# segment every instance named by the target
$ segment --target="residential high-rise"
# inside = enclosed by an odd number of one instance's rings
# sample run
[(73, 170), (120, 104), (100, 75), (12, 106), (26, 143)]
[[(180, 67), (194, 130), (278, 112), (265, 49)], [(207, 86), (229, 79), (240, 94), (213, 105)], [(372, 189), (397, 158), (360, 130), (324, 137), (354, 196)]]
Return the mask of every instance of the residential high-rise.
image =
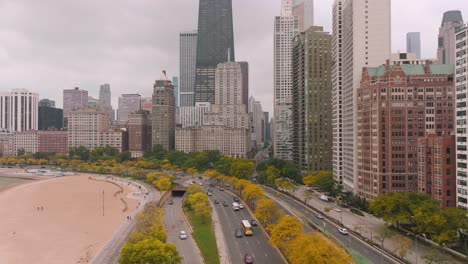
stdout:
[[(429, 61), (426, 65), (391, 65), (387, 59), (387, 64), (376, 67), (367, 67), (362, 70), (362, 76), (361, 85), (357, 92), (357, 147), (356, 163), (358, 180), (356, 184), (359, 196), (369, 199), (374, 199), (378, 194), (389, 192), (418, 191), (418, 170), (422, 181), (432, 180), (431, 173), (439, 179), (446, 177), (452, 178), (451, 182), (444, 181), (438, 185), (454, 184), (455, 174), (451, 172), (441, 171), (443, 164), (451, 164), (453, 160), (442, 159), (438, 158), (438, 162), (418, 168), (418, 148), (427, 148), (438, 144), (431, 143), (435, 137), (442, 139), (451, 135), (455, 131), (454, 124), (455, 94), (454, 83), (454, 65), (431, 64)], [(418, 139), (422, 140), (418, 147)], [(421, 191), (428, 191), (421, 187)], [(441, 186), (437, 190), (444, 190)]]
[(408, 32), (406, 38), (406, 43), (407, 47), (406, 52), (409, 53), (414, 53), (416, 54), (416, 58), (419, 59), (421, 58), (421, 49), (420, 32)]
[(233, 30), (232, 7), (232, 0), (199, 0), (198, 28), (195, 81), (195, 102), (207, 102), (214, 103), (215, 77), (216, 68), (219, 63), (231, 61), (235, 61), (234, 39)]
[(195, 106), (183, 106), (179, 108), (179, 122), (178, 124), (183, 128), (197, 127), (200, 126), (204, 125), (205, 114), (211, 112), (211, 104), (207, 102), (203, 103), (196, 103)]
[(250, 128), (251, 136), (251, 146), (252, 148), (256, 146), (259, 148), (262, 148), (265, 141), (265, 115), (260, 101), (256, 101), (252, 95), (249, 99), (248, 109), (249, 115)]
[(0, 92), (0, 128), (9, 132), (15, 132), (19, 131), (36, 130), (38, 129), (38, 107), (39, 97), (37, 93), (34, 93), (26, 89), (12, 89), (11, 92)]
[(356, 144), (357, 130), (357, 90), (360, 85), (363, 67), (375, 67), (380, 65), (390, 58), (391, 32), (391, 11), (390, 0), (373, 1), (361, 0), (335, 0), (333, 16), (334, 25), (333, 36), (333, 92), (333, 119), (334, 155), (334, 169), (333, 173), (336, 180), (342, 183), (344, 190), (353, 192), (357, 191), (356, 157), (358, 148)]
[(129, 114), (137, 111), (141, 109), (141, 95), (137, 94), (122, 94), (118, 101), (117, 121), (127, 121), (128, 119)]
[(299, 32), (299, 24), (298, 17), (292, 15), (292, 4), (291, 0), (283, 0), (281, 7), (281, 15), (275, 17), (274, 28), (274, 118), (274, 156), (281, 159), (292, 160), (292, 142), (291, 144), (292, 113), (291, 109), (292, 105), (292, 68), (291, 64), (292, 58), (292, 40)]
[(270, 141), (271, 139), (271, 134), (270, 121), (269, 112), (264, 112), (265, 129), (265, 141)]
[(332, 56), (331, 52), (332, 38), (330, 34), (323, 31), (323, 27), (313, 26), (296, 36), (293, 41), (292, 61), (293, 65), (293, 104), (292, 108), (293, 124), (292, 140), (293, 146), (293, 160), (305, 170), (314, 172), (323, 171), (332, 171), (332, 113), (331, 109), (332, 99), (331, 100), (332, 74), (331, 70), (332, 64)]
[(180, 101), (179, 81), (179, 78), (177, 77), (172, 77), (172, 83), (174, 87), (175, 106), (177, 108), (178, 108), (180, 104), (179, 99)]
[(80, 90), (77, 86), (73, 89), (64, 89), (63, 92), (63, 108), (64, 126), (67, 127), (68, 123), (67, 124), (69, 112), (75, 110), (88, 107), (88, 91), (84, 90)]
[(61, 109), (55, 108), (55, 102), (51, 100), (47, 99), (43, 99), (39, 101), (38, 114), (38, 130), (47, 130), (52, 128), (59, 129), (63, 128), (63, 110)]
[(441, 25), (439, 29), (437, 54), (438, 63), (443, 64), (455, 64), (455, 32), (457, 27), (463, 27), (463, 21), (462, 14), (460, 10), (453, 10), (443, 13), (443, 19)]
[(108, 84), (103, 84), (101, 85), (100, 86), (99, 97), (99, 101), (98, 105), (102, 111), (103, 111), (108, 114), (110, 120), (113, 121), (114, 119), (114, 110), (112, 109), (111, 98), (111, 94), (110, 85)]
[(130, 114), (128, 123), (129, 145), (129, 150), (133, 158), (134, 157), (139, 157), (143, 156), (144, 152), (150, 150), (152, 145), (151, 142), (152, 137), (151, 134), (152, 130), (151, 123), (151, 117), (149, 111), (143, 110), (138, 111)]
[(456, 43), (455, 45), (456, 51), (455, 55), (456, 59), (455, 65), (456, 65), (456, 116), (456, 143), (457, 165), (456, 169), (457, 181), (457, 207), (468, 210), (468, 163), (467, 159), (468, 151), (468, 124), (467, 120), (468, 102), (467, 96), (468, 76), (468, 24), (467, 26), (459, 29), (456, 33), (455, 39)]
[(154, 86), (152, 100), (153, 98), (153, 110), (151, 114), (152, 124), (152, 145), (162, 145), (164, 149), (171, 150), (175, 149), (175, 108), (174, 87), (170, 80), (156, 80)]
[(218, 150), (224, 155), (235, 157), (246, 157), (250, 149), (250, 141), (249, 118), (245, 102), (248, 94), (248, 64), (245, 62), (227, 62), (218, 64), (215, 74), (216, 78), (215, 89), (215, 104), (211, 105), (211, 111), (204, 113), (203, 125), (189, 128), (184, 128), (180, 127), (176, 128), (176, 149), (182, 151), (186, 152), (210, 150)]
[(298, 17), (299, 27), (299, 29), (301, 32), (305, 30), (314, 25), (314, 4), (313, 0), (293, 0), (292, 3), (292, 15)]
[(179, 106), (194, 106), (195, 100), (194, 94), (195, 84), (196, 61), (197, 49), (197, 31), (191, 31), (187, 32), (180, 32), (180, 55), (179, 70), (180, 74), (179, 87), (180, 93)]
[(102, 145), (100, 140), (99, 132), (108, 131), (109, 125), (107, 115), (103, 112), (96, 108), (82, 108), (70, 112), (68, 120), (68, 147), (78, 147), (83, 146), (91, 150)]

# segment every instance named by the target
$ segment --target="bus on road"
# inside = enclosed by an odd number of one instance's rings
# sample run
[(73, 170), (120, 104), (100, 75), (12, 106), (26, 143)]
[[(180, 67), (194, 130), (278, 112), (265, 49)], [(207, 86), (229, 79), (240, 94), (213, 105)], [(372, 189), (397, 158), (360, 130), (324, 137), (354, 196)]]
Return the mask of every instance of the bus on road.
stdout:
[(243, 231), (246, 236), (252, 236), (253, 234), (252, 226), (251, 225), (249, 221), (247, 220), (242, 220), (241, 223), (241, 227)]

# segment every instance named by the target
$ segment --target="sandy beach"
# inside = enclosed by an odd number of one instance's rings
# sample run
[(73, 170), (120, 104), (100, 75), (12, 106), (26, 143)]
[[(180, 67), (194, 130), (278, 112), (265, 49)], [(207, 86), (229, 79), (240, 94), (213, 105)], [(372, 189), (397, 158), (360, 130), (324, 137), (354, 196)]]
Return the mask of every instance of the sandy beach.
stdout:
[[(137, 191), (124, 184), (124, 193), (113, 196), (120, 190), (119, 186), (110, 182), (89, 179), (89, 175), (56, 177), (43, 180), (27, 182), (0, 191), (0, 263), (14, 263), (18, 264), (35, 263), (39, 264), (66, 263), (88, 263), (112, 236), (115, 231), (125, 222), (128, 215), (135, 210), (139, 200), (127, 197), (131, 193)], [(120, 198), (127, 204), (128, 210), (124, 212), (125, 205)], [(103, 214), (103, 190), (104, 192), (104, 217)]]

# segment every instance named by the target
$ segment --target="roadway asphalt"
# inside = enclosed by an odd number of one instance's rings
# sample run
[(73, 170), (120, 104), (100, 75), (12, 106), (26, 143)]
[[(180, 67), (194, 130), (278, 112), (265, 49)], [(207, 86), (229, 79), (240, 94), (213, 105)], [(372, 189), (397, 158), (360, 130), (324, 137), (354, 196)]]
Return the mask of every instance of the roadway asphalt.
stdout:
[[(214, 205), (214, 209), (217, 211), (228, 250), (230, 255), (231, 263), (243, 263), (245, 253), (251, 253), (254, 258), (254, 263), (282, 264), (285, 263), (283, 259), (280, 255), (277, 249), (272, 246), (268, 241), (268, 237), (260, 227), (253, 227), (254, 236), (244, 236), (241, 238), (236, 238), (234, 234), (235, 229), (240, 229), (241, 220), (251, 220), (253, 217), (247, 209), (242, 209), (238, 211), (233, 211), (232, 207), (233, 199), (232, 195), (224, 191), (220, 191), (214, 187), (208, 187), (205, 183), (205, 188), (210, 188), (213, 192), (213, 196), (210, 197), (211, 201), (216, 199), (221, 203)], [(228, 207), (223, 206), (224, 201), (228, 202)]]
[[(343, 235), (338, 232), (338, 227), (333, 223), (326, 219), (320, 219), (316, 217), (316, 213), (295, 200), (288, 197), (284, 195), (279, 195), (274, 191), (270, 189), (266, 189), (267, 193), (272, 196), (276, 199), (279, 199), (287, 205), (286, 207), (290, 207), (290, 208), (286, 208), (280, 204), (279, 205), (281, 209), (287, 212), (292, 213), (290, 209), (291, 208), (296, 212), (306, 218), (306, 219), (315, 223), (326, 230), (330, 235), (343, 243), (347, 247), (357, 252), (362, 256), (368, 259), (372, 263), (381, 263), (381, 252), (377, 249), (370, 246), (353, 235)], [(396, 263), (400, 263), (384, 254), (384, 263), (391, 264)], [(305, 230), (310, 232), (311, 227), (305, 224)]]
[[(167, 242), (175, 244), (179, 253), (184, 258), (182, 263), (203, 263), (201, 255), (192, 236), (184, 217), (183, 218), (182, 205), (182, 197), (170, 197), (173, 201), (173, 205), (165, 204), (164, 209), (164, 221), (168, 235)], [(179, 237), (179, 232), (183, 230), (187, 232), (187, 239), (182, 241)]]

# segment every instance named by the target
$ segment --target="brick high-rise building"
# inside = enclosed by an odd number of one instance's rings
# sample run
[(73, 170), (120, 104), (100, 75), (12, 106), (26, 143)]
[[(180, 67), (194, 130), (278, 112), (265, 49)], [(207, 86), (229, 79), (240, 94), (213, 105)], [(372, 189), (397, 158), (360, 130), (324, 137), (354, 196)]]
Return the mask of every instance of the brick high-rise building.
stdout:
[(332, 55), (331, 53), (332, 39), (330, 34), (323, 31), (323, 27), (317, 27), (313, 26), (296, 36), (293, 41), (293, 108), (293, 131), (292, 135), (293, 149), (293, 160), (305, 170), (316, 172), (319, 171), (332, 171), (332, 108), (331, 89), (332, 85), (331, 80)]
[(0, 128), (9, 132), (18, 132), (38, 129), (38, 105), (39, 97), (37, 93), (34, 93), (26, 89), (12, 89), (12, 92), (0, 92)]
[(363, 67), (377, 67), (390, 58), (391, 30), (391, 0), (370, 1), (366, 0), (335, 0), (333, 16), (333, 71), (332, 75), (333, 81), (333, 131), (334, 149), (333, 174), (336, 180), (342, 184), (345, 191), (356, 192), (357, 188), (357, 154), (358, 146), (356, 142), (357, 132), (357, 90), (360, 85)]
[(37, 131), (38, 137), (38, 151), (43, 152), (63, 154), (65, 155), (68, 154), (68, 131), (50, 130), (48, 131)]
[(456, 152), (455, 135), (444, 135), (439, 137), (434, 134), (429, 134), (424, 137), (418, 138), (418, 192), (425, 193), (429, 195), (433, 198), (439, 201), (442, 208), (451, 207), (456, 206)]
[(423, 65), (391, 65), (387, 59), (387, 64), (377, 67), (368, 67), (363, 69), (362, 73), (361, 86), (357, 91), (357, 153), (356, 157), (357, 165), (357, 188), (359, 196), (369, 199), (374, 199), (378, 194), (393, 191), (418, 191), (418, 139), (433, 134), (437, 137), (446, 137), (454, 132), (454, 116), (455, 102), (454, 79), (454, 65), (429, 64)]
[(143, 156), (144, 152), (151, 150), (151, 141), (152, 137), (151, 134), (152, 130), (151, 123), (151, 117), (149, 111), (141, 110), (136, 112), (129, 115), (128, 125), (129, 147), (132, 157), (139, 157)]
[(175, 149), (175, 105), (174, 88), (170, 80), (156, 80), (153, 91), (153, 110), (151, 114), (152, 124), (152, 145), (162, 145), (164, 149), (171, 150)]

